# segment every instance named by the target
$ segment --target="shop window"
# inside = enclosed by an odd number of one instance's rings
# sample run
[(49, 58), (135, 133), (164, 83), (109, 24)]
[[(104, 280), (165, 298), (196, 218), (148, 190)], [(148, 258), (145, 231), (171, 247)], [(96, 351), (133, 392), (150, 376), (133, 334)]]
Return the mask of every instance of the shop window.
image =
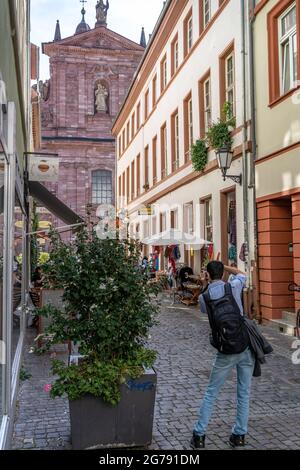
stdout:
[(92, 204), (112, 204), (113, 199), (112, 188), (112, 175), (111, 171), (101, 170), (92, 172)]
[(25, 219), (17, 192), (16, 193), (15, 198), (14, 221), (14, 247), (12, 283), (13, 289), (13, 308), (12, 331), (12, 338), (11, 357), (13, 362), (20, 336), (22, 317), (22, 290), (24, 282), (24, 275), (23, 264), (24, 260), (23, 253), (23, 246), (24, 238), (23, 240)]
[(226, 264), (233, 266), (237, 266), (237, 229), (236, 206), (236, 194), (234, 190), (229, 192), (221, 192), (221, 222), (222, 244), (222, 261)]
[(5, 161), (2, 154), (0, 157), (0, 220), (0, 342), (1, 340), (0, 347), (0, 427), (2, 420), (4, 403), (3, 402), (4, 393), (5, 377), (5, 368), (4, 364), (5, 360), (4, 336), (3, 327), (3, 271), (4, 266), (3, 262), (4, 254), (4, 230), (5, 226), (4, 201), (4, 195), (6, 190), (5, 185), (5, 170), (6, 166)]
[(211, 198), (204, 200), (204, 236), (205, 240), (212, 242), (213, 240), (213, 231), (212, 210), (212, 200)]

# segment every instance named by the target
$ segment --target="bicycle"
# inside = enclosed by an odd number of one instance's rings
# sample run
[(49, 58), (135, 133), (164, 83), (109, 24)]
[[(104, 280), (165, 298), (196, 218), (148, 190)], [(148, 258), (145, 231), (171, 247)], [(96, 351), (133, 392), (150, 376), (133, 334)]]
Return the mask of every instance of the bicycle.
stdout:
[[(298, 339), (299, 337), (300, 339), (300, 308), (297, 312), (296, 319), (295, 333)], [(288, 290), (291, 292), (299, 292), (300, 294), (300, 287), (298, 284), (294, 283), (290, 283), (288, 287)]]

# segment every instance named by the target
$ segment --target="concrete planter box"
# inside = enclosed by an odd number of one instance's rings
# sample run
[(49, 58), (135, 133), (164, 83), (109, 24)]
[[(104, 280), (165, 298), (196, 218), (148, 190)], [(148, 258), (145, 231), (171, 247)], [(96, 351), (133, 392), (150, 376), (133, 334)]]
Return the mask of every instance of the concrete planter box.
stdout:
[(72, 443), (72, 447), (77, 450), (86, 449), (93, 449), (117, 447), (143, 447), (151, 444), (157, 378), (154, 370), (150, 369), (145, 371), (144, 375), (138, 379), (133, 380), (129, 379), (121, 387), (121, 400), (119, 404), (114, 407), (93, 396), (86, 396), (78, 400), (69, 402), (70, 408)]

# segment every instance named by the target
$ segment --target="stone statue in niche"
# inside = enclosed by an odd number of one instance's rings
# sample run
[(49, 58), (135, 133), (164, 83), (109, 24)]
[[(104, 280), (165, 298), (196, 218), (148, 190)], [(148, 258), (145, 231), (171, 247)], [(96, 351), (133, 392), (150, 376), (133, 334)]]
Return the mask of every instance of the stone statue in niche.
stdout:
[(96, 112), (99, 113), (101, 112), (108, 113), (108, 109), (107, 100), (109, 94), (107, 89), (102, 83), (98, 83), (95, 92), (95, 102)]

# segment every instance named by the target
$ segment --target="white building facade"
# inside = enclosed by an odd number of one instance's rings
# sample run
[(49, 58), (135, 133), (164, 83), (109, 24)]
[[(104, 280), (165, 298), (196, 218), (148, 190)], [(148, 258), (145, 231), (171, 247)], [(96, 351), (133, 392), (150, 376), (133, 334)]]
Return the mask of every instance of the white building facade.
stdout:
[[(248, 4), (237, 0), (181, 0), (167, 2), (161, 15), (126, 99), (115, 122), (113, 130), (118, 142), (117, 167), (117, 190), (118, 208), (126, 209), (130, 222), (130, 231), (141, 239), (171, 228), (177, 228), (189, 233), (195, 232), (199, 236), (213, 243), (213, 258), (239, 267), (250, 272), (255, 268), (254, 255), (253, 223), (253, 201), (254, 193), (251, 170), (251, 105), (248, 75)], [(236, 122), (236, 129), (232, 132), (233, 140), (232, 150), (234, 157), (229, 173), (233, 175), (242, 175), (243, 185), (237, 184), (230, 179), (224, 181), (217, 163), (216, 152), (210, 148), (207, 165), (202, 173), (194, 172), (191, 160), (191, 145), (204, 136), (209, 126), (219, 120), (225, 102), (231, 102)], [(182, 259), (198, 274), (207, 256), (207, 251), (196, 251), (181, 247)], [(148, 215), (141, 211), (142, 206), (148, 206)], [(165, 267), (162, 255), (161, 268)]]

